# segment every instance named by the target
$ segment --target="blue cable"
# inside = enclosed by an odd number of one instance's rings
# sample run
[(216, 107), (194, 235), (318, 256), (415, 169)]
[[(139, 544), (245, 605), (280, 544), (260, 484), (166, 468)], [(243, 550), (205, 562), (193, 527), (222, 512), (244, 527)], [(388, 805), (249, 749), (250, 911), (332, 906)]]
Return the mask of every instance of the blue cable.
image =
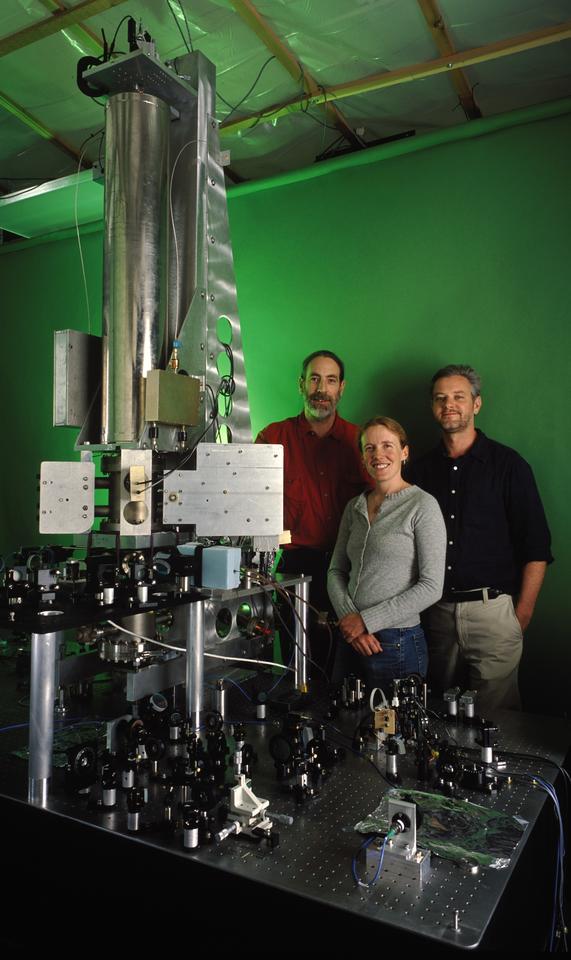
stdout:
[[(288, 671), (283, 671), (277, 680), (267, 692), (268, 695), (272, 693), (285, 677)], [(293, 651), (287, 666), (291, 667), (294, 657), (296, 651)]]
[(373, 879), (368, 883), (361, 880), (357, 872), (357, 859), (360, 853), (367, 848), (376, 838), (378, 834), (374, 834), (365, 840), (354, 856), (352, 862), (352, 872), (356, 885), (370, 890), (378, 881), (382, 868), (386, 845), (389, 838), (394, 835), (394, 830), (389, 830), (383, 841), (377, 866)]
[[(548, 952), (556, 952), (557, 921), (559, 917), (562, 930), (565, 931), (564, 912), (564, 862), (565, 850), (564, 827), (558, 798), (554, 787), (537, 775), (523, 773), (515, 775), (536, 784), (544, 790), (553, 801), (559, 828), (559, 839), (557, 845), (557, 855), (554, 886), (554, 895), (552, 917)], [(566, 940), (565, 933), (563, 933), (563, 942), (566, 947)]]
[[(70, 726), (91, 725), (99, 723), (104, 723), (107, 721), (101, 720), (86, 720), (78, 718), (76, 719), (69, 719), (66, 718), (62, 719), (54, 719), (54, 723), (66, 723)], [(23, 723), (13, 724), (0, 729), (0, 733), (8, 732), (12, 730), (26, 728), (30, 726), (29, 722), (25, 722)]]
[(238, 682), (229, 677), (224, 677), (222, 679), (233, 684), (242, 694), (249, 702), (252, 702), (252, 698), (248, 694)]

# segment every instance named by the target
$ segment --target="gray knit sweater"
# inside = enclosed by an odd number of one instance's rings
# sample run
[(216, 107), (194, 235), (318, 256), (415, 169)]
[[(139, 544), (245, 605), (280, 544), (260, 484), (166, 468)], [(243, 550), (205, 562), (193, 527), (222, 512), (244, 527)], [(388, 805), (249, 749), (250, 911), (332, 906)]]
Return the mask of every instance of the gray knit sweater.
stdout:
[(328, 574), (328, 592), (339, 619), (351, 612), (360, 612), (369, 634), (383, 629), (412, 627), (418, 625), (420, 612), (440, 600), (443, 588), (446, 541), (445, 525), (438, 503), (432, 496), (414, 485), (386, 496), (372, 524), (369, 523), (365, 493), (350, 501), (345, 508)]

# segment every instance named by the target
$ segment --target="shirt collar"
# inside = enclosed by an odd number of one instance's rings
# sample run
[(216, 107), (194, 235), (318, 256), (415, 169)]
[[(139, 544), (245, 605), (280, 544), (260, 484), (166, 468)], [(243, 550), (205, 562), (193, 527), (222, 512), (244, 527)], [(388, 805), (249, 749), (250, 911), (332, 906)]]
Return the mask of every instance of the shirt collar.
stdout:
[[(323, 439), (331, 437), (337, 440), (341, 440), (344, 438), (341, 419), (335, 412), (335, 419), (331, 430), (327, 433)], [(313, 426), (307, 419), (303, 410), (298, 417), (298, 422), (301, 432), (307, 435), (315, 434)]]
[[(480, 429), (476, 430), (477, 435), (476, 439), (472, 445), (462, 457), (455, 459), (462, 459), (469, 456), (478, 460), (484, 462), (488, 459), (490, 447), (490, 443), (487, 437)], [(443, 456), (448, 458), (448, 453), (442, 440), (440, 442), (440, 451)]]

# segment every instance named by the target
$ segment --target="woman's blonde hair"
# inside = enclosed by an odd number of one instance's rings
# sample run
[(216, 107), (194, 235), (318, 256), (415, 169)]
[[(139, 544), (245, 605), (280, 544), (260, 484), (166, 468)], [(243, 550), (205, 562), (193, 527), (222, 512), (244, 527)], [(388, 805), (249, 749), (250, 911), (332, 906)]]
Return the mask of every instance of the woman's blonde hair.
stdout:
[(391, 432), (395, 434), (398, 438), (402, 449), (409, 444), (408, 438), (405, 430), (399, 422), (389, 417), (377, 416), (370, 419), (361, 427), (359, 435), (359, 448), (362, 453), (362, 442), (366, 430), (374, 426), (380, 426), (384, 427)]

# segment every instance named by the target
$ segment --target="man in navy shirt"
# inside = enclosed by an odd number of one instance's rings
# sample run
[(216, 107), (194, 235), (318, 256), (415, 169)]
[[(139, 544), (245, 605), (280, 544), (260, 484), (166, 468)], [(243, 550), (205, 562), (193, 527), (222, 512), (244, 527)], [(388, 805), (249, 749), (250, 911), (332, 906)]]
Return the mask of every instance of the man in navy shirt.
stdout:
[(532, 617), (548, 563), (552, 561), (549, 530), (531, 468), (515, 451), (494, 441), (475, 428), (474, 419), (481, 407), (480, 378), (474, 369), (465, 365), (450, 365), (439, 370), (432, 379), (432, 410), (442, 432), (439, 446), (413, 464), (408, 478), (437, 498), (443, 513), (447, 530), (446, 578), (442, 600), (428, 611), (430, 678), (434, 689), (442, 691), (454, 685), (478, 691), (478, 713), (489, 718), (497, 708), (519, 709), (518, 671), (524, 633)]

